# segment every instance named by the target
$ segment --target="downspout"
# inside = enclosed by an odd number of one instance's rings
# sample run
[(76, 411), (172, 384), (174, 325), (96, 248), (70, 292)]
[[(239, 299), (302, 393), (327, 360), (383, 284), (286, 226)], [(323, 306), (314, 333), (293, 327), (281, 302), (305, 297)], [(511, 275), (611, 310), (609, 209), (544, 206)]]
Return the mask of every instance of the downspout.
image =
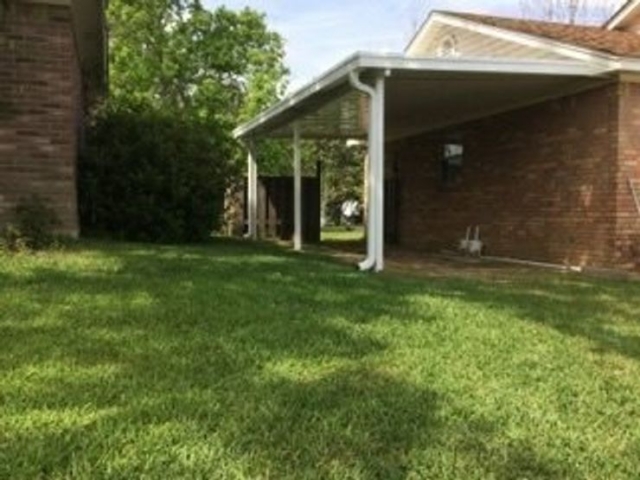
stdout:
[(362, 82), (359, 77), (360, 72), (356, 70), (352, 70), (349, 75), (350, 84), (357, 90), (369, 96), (370, 100), (370, 113), (368, 137), (368, 143), (369, 153), (367, 157), (369, 177), (368, 182), (367, 215), (367, 257), (357, 265), (361, 271), (367, 271), (373, 269), (376, 263), (376, 221), (377, 221), (375, 196), (376, 176), (376, 171), (373, 159), (377, 157), (377, 143), (375, 139), (377, 135), (378, 122), (376, 120), (376, 90)]
[(376, 104), (374, 109), (376, 126), (375, 148), (376, 154), (374, 166), (376, 183), (374, 187), (375, 191), (374, 197), (376, 204), (375, 210), (377, 218), (375, 224), (376, 229), (375, 271), (380, 273), (384, 268), (384, 251), (385, 243), (384, 234), (385, 230), (384, 215), (384, 198), (385, 192), (384, 188), (385, 174), (385, 144), (384, 140), (385, 134), (385, 76), (381, 74), (376, 79)]

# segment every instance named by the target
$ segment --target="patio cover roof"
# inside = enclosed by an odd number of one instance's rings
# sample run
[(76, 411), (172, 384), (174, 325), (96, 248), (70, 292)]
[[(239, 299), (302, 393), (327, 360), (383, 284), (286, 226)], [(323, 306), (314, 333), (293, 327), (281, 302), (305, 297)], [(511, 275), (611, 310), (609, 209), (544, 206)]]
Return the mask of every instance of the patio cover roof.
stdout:
[(364, 96), (350, 85), (349, 75), (356, 70), (365, 82), (382, 72), (386, 73), (385, 92), (385, 139), (394, 139), (532, 104), (594, 86), (608, 79), (611, 73), (620, 70), (620, 66), (613, 63), (574, 61), (547, 61), (449, 58), (419, 58), (396, 55), (357, 53), (298, 91), (292, 94), (247, 123), (237, 128), (234, 133), (237, 138), (292, 138), (293, 124), (297, 124), (302, 138), (353, 138), (366, 137), (369, 105)]
[(610, 81), (612, 76), (638, 67), (637, 63), (614, 58), (589, 61), (556, 61), (448, 58), (419, 58), (400, 55), (378, 55), (358, 53), (234, 131), (236, 138), (247, 140), (248, 151), (248, 237), (257, 239), (258, 163), (254, 140), (260, 138), (289, 138), (293, 139), (294, 191), (294, 250), (302, 249), (301, 138), (368, 138), (367, 227), (367, 257), (358, 265), (361, 270), (383, 271), (384, 265), (384, 211), (385, 141), (464, 122), (566, 95)]

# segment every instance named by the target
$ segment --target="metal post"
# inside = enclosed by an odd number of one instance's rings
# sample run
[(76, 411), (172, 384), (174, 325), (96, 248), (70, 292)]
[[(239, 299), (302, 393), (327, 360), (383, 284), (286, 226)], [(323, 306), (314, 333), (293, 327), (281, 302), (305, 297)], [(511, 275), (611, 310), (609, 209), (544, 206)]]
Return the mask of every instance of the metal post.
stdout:
[(294, 251), (302, 251), (302, 183), (301, 160), (300, 135), (299, 125), (295, 124), (294, 127)]
[(247, 236), (252, 239), (256, 240), (258, 238), (257, 223), (257, 215), (258, 207), (257, 203), (258, 191), (258, 170), (255, 149), (253, 142), (248, 143), (248, 189), (247, 193), (248, 231)]

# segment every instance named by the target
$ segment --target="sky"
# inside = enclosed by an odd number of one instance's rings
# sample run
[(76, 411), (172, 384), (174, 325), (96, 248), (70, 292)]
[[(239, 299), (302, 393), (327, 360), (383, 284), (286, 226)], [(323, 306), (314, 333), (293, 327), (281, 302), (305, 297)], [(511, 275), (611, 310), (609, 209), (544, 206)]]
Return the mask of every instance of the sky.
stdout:
[(432, 9), (461, 11), (502, 15), (519, 15), (519, 0), (223, 0), (202, 0), (211, 9), (223, 4), (233, 10), (247, 6), (267, 14), (268, 25), (283, 36), (286, 42), (286, 62), (291, 74), (289, 90), (296, 90), (356, 51), (401, 53), (415, 31)]

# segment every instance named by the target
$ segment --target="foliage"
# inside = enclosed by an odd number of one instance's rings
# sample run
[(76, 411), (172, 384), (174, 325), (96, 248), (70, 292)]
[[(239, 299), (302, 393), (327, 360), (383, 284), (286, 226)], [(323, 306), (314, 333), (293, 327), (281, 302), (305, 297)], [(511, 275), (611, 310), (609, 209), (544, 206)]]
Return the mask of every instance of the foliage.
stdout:
[(344, 140), (325, 140), (316, 142), (313, 146), (312, 156), (322, 162), (323, 170), (323, 193), (326, 217), (334, 224), (339, 224), (341, 217), (341, 204), (347, 200), (357, 200), (362, 204), (364, 200), (363, 190), (364, 186), (364, 171), (366, 148), (360, 147), (347, 147)]
[[(259, 156), (259, 175), (282, 176), (289, 176), (293, 175), (293, 138), (289, 139), (262, 139), (256, 143), (256, 151)], [(302, 174), (306, 176), (315, 176), (317, 171), (317, 163), (323, 159), (318, 156), (318, 143), (310, 140), (302, 140), (300, 145), (301, 149), (301, 160)]]
[(247, 8), (237, 12), (221, 7), (213, 11), (206, 10), (198, 0), (145, 0), (134, 2), (126, 0), (112, 0), (108, 6), (111, 43), (111, 60), (110, 81), (112, 96), (118, 100), (151, 105), (203, 121), (225, 126), (230, 129), (257, 113), (284, 93), (286, 70), (283, 65), (284, 49), (281, 37), (268, 29), (264, 15)]
[(268, 247), (223, 242), (210, 247), (162, 247), (86, 244), (62, 253), (4, 258), (0, 265), (0, 478), (101, 479), (105, 478), (318, 479), (638, 479), (640, 363), (640, 284), (534, 271), (498, 272), (485, 268), (467, 279), (458, 263), (443, 277), (441, 263), (424, 278), (394, 274), (360, 275), (352, 267), (310, 254), (300, 257)]
[(54, 245), (56, 239), (55, 232), (56, 228), (60, 226), (60, 221), (54, 209), (48, 206), (46, 201), (41, 197), (34, 195), (18, 202), (15, 208), (14, 222), (6, 226), (2, 235), (0, 242), (4, 248), (10, 251), (33, 250), (40, 250), (48, 248)]
[(233, 148), (224, 133), (197, 119), (173, 117), (144, 107), (138, 109), (106, 108), (98, 114), (89, 133), (88, 146), (81, 160), (80, 177), (81, 218), (85, 232), (111, 236), (123, 239), (170, 242), (188, 242), (205, 240), (218, 228), (223, 211), (224, 195), (229, 179), (235, 175), (233, 164), (228, 161)]
[(83, 157), (80, 182), (83, 231), (117, 236), (121, 238), (157, 241), (198, 241), (209, 237), (212, 230), (217, 228), (222, 214), (224, 192), (244, 171), (245, 157), (232, 137), (232, 128), (280, 96), (285, 86), (286, 71), (283, 65), (284, 50), (281, 37), (268, 29), (263, 15), (249, 9), (237, 12), (221, 7), (213, 11), (205, 10), (199, 0), (111, 0), (108, 11), (110, 30), (110, 96), (105, 107), (99, 111), (89, 134), (88, 148)]

